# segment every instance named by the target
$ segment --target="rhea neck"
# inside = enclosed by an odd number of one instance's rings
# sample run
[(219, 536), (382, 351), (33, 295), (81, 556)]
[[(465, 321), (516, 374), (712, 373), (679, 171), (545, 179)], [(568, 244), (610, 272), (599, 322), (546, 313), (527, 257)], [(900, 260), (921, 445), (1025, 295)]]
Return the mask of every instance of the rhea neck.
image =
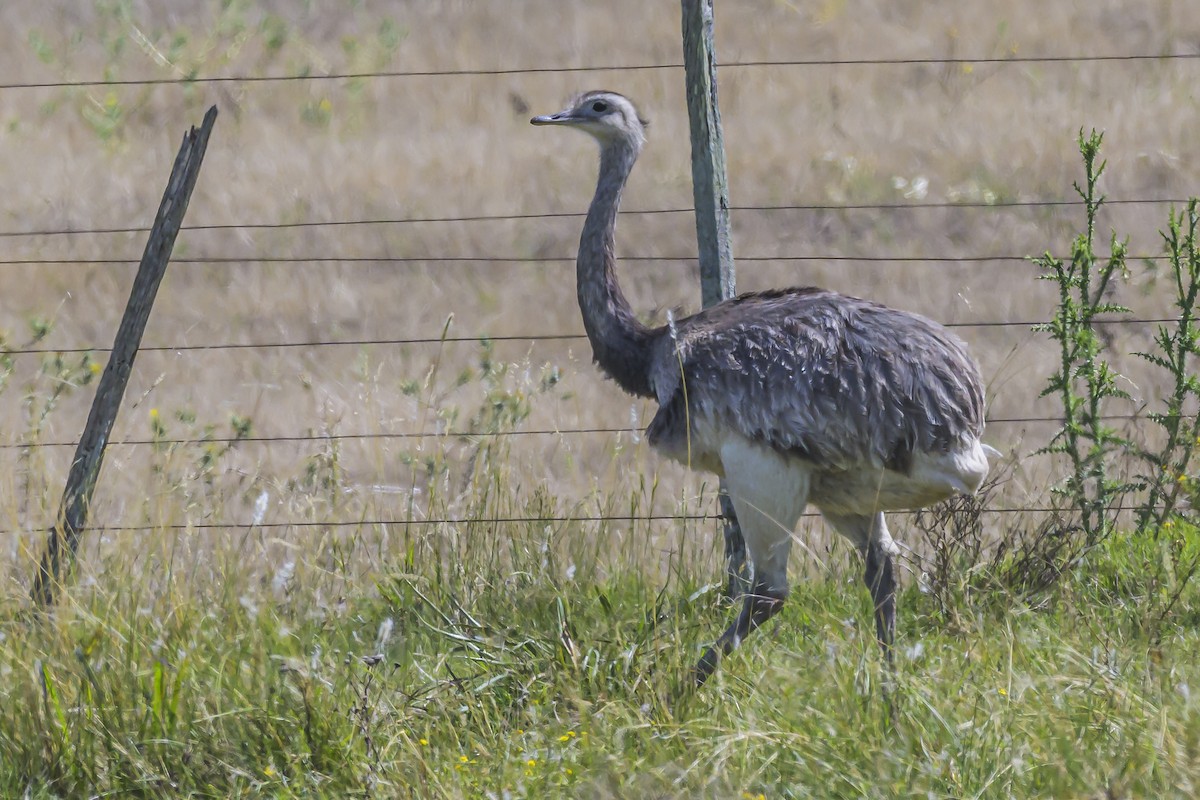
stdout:
[(581, 237), (577, 261), (577, 293), (586, 332), (591, 343), (595, 362), (626, 391), (634, 395), (650, 397), (654, 395), (649, 378), (653, 332), (637, 320), (617, 281), (614, 248), (616, 218), (623, 188), (640, 150), (640, 141), (631, 137), (618, 137), (601, 143), (599, 176), (595, 195), (589, 208)]

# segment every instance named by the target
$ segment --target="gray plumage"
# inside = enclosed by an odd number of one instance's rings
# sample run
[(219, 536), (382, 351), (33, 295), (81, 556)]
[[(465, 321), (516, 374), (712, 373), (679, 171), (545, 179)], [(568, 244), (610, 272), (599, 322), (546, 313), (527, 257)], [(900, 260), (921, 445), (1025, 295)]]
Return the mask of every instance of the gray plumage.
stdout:
[[(710, 417), (756, 441), (829, 470), (851, 470), (863, 464), (908, 472), (915, 452), (944, 452), (982, 434), (983, 400), (977, 369), (960, 342), (928, 319), (814, 287), (745, 294), (676, 323), (676, 340), (660, 333), (652, 365), (654, 386), (660, 409), (647, 431), (652, 444), (676, 449), (687, 435), (684, 420), (689, 416)], [(692, 409), (686, 414), (683, 405), (685, 394)]]
[(719, 659), (780, 608), (787, 593), (786, 564), (794, 524), (808, 502), (818, 506), (828, 521), (862, 551), (867, 567), (866, 581), (876, 602), (877, 636), (889, 661), (894, 624), (893, 543), (881, 512), (925, 506), (959, 492), (974, 492), (987, 473), (988, 448), (982, 444), (984, 401), (979, 369), (959, 339), (924, 317), (818, 288), (794, 288), (745, 294), (659, 328), (639, 323), (617, 283), (613, 244), (617, 211), (625, 182), (645, 140), (645, 125), (630, 100), (610, 91), (580, 94), (562, 113), (532, 119), (533, 124), (562, 124), (580, 128), (597, 138), (601, 148), (599, 178), (581, 237), (577, 266), (577, 295), (596, 363), (628, 393), (656, 399), (660, 407), (646, 431), (652, 446), (672, 458), (725, 477), (744, 532), (753, 572), (752, 590), (736, 620), (696, 667), (701, 683), (713, 672)]

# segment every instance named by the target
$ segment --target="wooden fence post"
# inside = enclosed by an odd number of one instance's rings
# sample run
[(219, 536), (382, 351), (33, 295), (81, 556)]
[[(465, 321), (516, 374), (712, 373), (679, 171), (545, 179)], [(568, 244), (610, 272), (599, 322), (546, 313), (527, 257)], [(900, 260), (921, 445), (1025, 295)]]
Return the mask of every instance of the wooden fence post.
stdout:
[(199, 129), (192, 127), (184, 137), (145, 248), (108, 362), (99, 382), (91, 409), (68, 475), (57, 520), (48, 533), (47, 544), (30, 596), (39, 607), (52, 604), (63, 564), (73, 559), (86, 521), (93, 492), (102, 464), (106, 445), (119, 409), (154, 299), (167, 265), (196, 181), (217, 112), (215, 105), (208, 110)]
[[(681, 0), (684, 62), (691, 135), (693, 187), (701, 282), (702, 304), (707, 307), (733, 297), (735, 292), (735, 274), (729, 219), (729, 201), (722, 130), (717, 97), (716, 67), (713, 40), (713, 0)], [(722, 482), (719, 494), (721, 513), (725, 521), (724, 529), (728, 595), (733, 599), (750, 590), (743, 537), (733, 506)]]

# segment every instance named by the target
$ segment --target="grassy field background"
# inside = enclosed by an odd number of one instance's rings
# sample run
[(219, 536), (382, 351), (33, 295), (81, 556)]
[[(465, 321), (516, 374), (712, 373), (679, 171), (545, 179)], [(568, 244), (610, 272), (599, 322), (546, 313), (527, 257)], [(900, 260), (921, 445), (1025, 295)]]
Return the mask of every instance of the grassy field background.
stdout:
[[(144, 233), (51, 233), (149, 226), (183, 130), (215, 102), (221, 112), (186, 222), (199, 226), (580, 213), (594, 183), (595, 147), (583, 138), (527, 125), (578, 90), (601, 87), (628, 93), (651, 120), (650, 141), (625, 195), (627, 211), (690, 208), (690, 167), (682, 69), (623, 69), (681, 60), (677, 3), (119, 2), (6, 4), (0, 11), (11, 44), (0, 52), (4, 85), (198, 77), (546, 68), (547, 72), (276, 81), (0, 88), (0, 259), (50, 263), (0, 265), (0, 327), (13, 354), (4, 361), (0, 409), (0, 697), (0, 793), (50, 797), (93, 793), (438, 796), (1191, 796), (1200, 738), (1190, 693), (1196, 632), (1186, 601), (1149, 625), (1140, 570), (1157, 551), (1123, 543), (1062, 594), (1033, 603), (963, 585), (952, 609), (922, 591), (915, 560), (905, 575), (896, 712), (889, 723), (857, 560), (814, 519), (801, 522), (795, 602), (698, 696), (681, 693), (687, 664), (722, 625), (715, 523), (712, 482), (656, 459), (636, 433), (652, 412), (595, 373), (574, 300), (572, 262), (582, 216), (184, 231), (155, 309), (115, 434), (106, 463), (80, 565), (52, 623), (32, 625), (25, 616), (29, 580), (91, 398), (92, 378), (117, 325), (136, 265), (87, 262), (139, 258)], [(990, 509), (1044, 506), (1056, 471), (1033, 454), (1053, 431), (1053, 403), (1037, 398), (1055, 364), (1052, 344), (1024, 324), (1051, 314), (1055, 292), (1022, 257), (1066, 250), (1083, 217), (1078, 206), (1005, 206), (1008, 202), (1074, 199), (1079, 130), (1103, 129), (1111, 199), (1183, 200), (1200, 187), (1198, 59), (993, 63), (1020, 56), (1196, 54), (1200, 21), (1183, 2), (756, 2), (724, 1), (717, 10), (718, 55), (740, 289), (815, 283), (953, 322), (983, 364), (991, 418), (987, 440), (1008, 455)], [(699, 305), (693, 220), (687, 213), (626, 214), (617, 234), (626, 294), (650, 320)], [(1140, 255), (1158, 255), (1169, 203), (1111, 204), (1100, 217)], [(1122, 325), (1107, 334), (1137, 408), (1164, 391), (1130, 353), (1149, 347), (1151, 326)], [(1162, 262), (1137, 260), (1118, 297), (1144, 319), (1169, 312)], [(1038, 525), (1037, 513), (984, 513), (982, 535), (992, 542)], [(749, 61), (976, 58), (962, 63), (732, 66)], [(894, 525), (921, 554), (929, 545), (902, 515)], [(762, 206), (880, 206), (889, 208), (751, 210)]]

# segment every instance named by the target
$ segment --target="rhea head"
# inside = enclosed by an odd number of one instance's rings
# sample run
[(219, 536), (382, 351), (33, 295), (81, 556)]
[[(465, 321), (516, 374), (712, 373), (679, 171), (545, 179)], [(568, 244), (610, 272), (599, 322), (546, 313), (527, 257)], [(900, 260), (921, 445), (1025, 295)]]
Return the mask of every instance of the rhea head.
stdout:
[(636, 150), (640, 150), (645, 141), (645, 130), (649, 123), (641, 117), (632, 102), (621, 94), (609, 91), (593, 90), (579, 95), (572, 99), (565, 109), (555, 114), (538, 116), (531, 119), (533, 125), (562, 125), (576, 128), (592, 135), (604, 148), (619, 142), (631, 143)]

